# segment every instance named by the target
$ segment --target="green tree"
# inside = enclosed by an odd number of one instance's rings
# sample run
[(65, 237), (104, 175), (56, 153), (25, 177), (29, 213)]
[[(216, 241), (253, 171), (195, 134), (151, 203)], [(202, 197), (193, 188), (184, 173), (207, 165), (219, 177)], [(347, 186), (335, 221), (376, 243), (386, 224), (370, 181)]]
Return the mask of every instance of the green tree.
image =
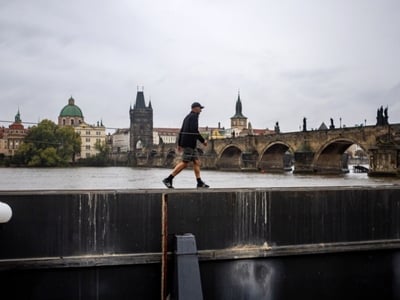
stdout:
[(64, 127), (60, 127), (50, 120), (43, 120), (38, 125), (31, 128), (15, 156), (14, 162), (20, 164), (35, 167), (40, 167), (65, 166), (74, 161), (76, 152), (77, 154), (80, 150), (81, 141), (79, 134), (76, 133), (73, 128), (68, 126)]
[(58, 153), (62, 159), (67, 161), (72, 160), (73, 163), (75, 160), (75, 154), (80, 153), (81, 145), (81, 139), (80, 135), (75, 132), (73, 128), (69, 126), (64, 126), (66, 127), (58, 127), (56, 131), (56, 135), (57, 135), (60, 141), (60, 146), (58, 150)]

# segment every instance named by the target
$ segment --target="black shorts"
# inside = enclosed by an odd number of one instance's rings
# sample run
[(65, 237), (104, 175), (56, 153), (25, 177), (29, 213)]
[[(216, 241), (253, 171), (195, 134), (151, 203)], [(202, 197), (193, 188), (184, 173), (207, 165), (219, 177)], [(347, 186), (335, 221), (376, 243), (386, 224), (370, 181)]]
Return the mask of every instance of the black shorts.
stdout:
[(183, 160), (184, 162), (188, 162), (192, 161), (200, 159), (199, 158), (197, 149), (189, 148), (191, 147), (187, 147), (183, 149), (182, 161)]

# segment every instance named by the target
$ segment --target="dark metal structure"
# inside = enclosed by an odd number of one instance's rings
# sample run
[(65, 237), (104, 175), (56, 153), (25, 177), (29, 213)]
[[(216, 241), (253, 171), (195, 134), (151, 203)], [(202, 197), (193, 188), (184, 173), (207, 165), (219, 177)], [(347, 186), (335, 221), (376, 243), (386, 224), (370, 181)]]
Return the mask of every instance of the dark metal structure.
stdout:
[[(252, 189), (180, 190), (169, 192), (166, 196), (164, 190), (44, 191), (0, 191), (0, 202), (10, 205), (13, 217), (6, 223), (0, 224), (0, 291), (10, 299), (159, 299), (170, 293), (174, 285), (174, 236), (189, 232), (195, 235), (203, 299), (400, 299), (400, 188), (396, 186), (374, 187), (340, 187)], [(166, 269), (161, 268), (164, 256)], [(162, 294), (162, 281), (166, 292)], [(161, 280), (164, 271), (166, 281)]]

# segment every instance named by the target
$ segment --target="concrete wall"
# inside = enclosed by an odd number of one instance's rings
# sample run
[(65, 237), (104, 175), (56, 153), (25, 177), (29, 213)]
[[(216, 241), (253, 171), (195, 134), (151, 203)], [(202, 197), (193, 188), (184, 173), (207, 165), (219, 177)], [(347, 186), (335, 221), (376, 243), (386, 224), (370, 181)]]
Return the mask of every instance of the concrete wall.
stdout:
[[(0, 284), (2, 289), (15, 293), (17, 299), (69, 299), (73, 298), (92, 299), (158, 299), (160, 294), (161, 254), (162, 201), (168, 204), (167, 218), (169, 247), (170, 252), (173, 235), (190, 232), (196, 236), (204, 294), (207, 299), (261, 299), (290, 299), (289, 295), (301, 297), (319, 296), (329, 300), (350, 295), (378, 295), (382, 279), (392, 283), (392, 288), (384, 291), (384, 299), (395, 299), (399, 294), (400, 275), (397, 270), (400, 265), (400, 186), (386, 187), (252, 189), (174, 190), (72, 191), (0, 192), (0, 201), (9, 204), (13, 211), (13, 217), (8, 223), (0, 224)], [(26, 288), (18, 290), (12, 288), (13, 283)], [(285, 286), (290, 286), (299, 292), (289, 292)], [(311, 282), (320, 282), (318, 287)], [(346, 293), (340, 290), (350, 288)]]

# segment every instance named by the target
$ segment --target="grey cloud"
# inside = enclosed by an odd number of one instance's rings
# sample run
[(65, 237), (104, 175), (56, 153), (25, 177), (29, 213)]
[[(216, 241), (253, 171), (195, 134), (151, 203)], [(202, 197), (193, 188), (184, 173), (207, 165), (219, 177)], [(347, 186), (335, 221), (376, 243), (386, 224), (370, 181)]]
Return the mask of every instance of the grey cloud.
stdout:
[(396, 13), (400, 7), (398, 1), (335, 1), (328, 4), (305, 1), (300, 4), (296, 1), (160, 1), (55, 1), (47, 0), (25, 1), (0, 1), (0, 100), (8, 105), (1, 112), (0, 119), (12, 119), (19, 103), (23, 120), (32, 121), (45, 117), (56, 120), (58, 113), (72, 93), (89, 123), (102, 119), (109, 127), (126, 127), (129, 123), (128, 106), (134, 101), (137, 85), (144, 85), (147, 102), (151, 96), (154, 110), (155, 126), (180, 126), (181, 119), (194, 99), (200, 100), (206, 107), (200, 121), (202, 125), (214, 126), (220, 122), (227, 127), (233, 114), (238, 88), (243, 98), (243, 111), (255, 128), (273, 127), (275, 121), (279, 121), (283, 131), (297, 130), (303, 116), (308, 117), (314, 128), (324, 121), (341, 117), (349, 124), (358, 123), (365, 118), (373, 121), (377, 106), (389, 104), (390, 120), (400, 121), (397, 86), (400, 78), (399, 42), (400, 21)]

